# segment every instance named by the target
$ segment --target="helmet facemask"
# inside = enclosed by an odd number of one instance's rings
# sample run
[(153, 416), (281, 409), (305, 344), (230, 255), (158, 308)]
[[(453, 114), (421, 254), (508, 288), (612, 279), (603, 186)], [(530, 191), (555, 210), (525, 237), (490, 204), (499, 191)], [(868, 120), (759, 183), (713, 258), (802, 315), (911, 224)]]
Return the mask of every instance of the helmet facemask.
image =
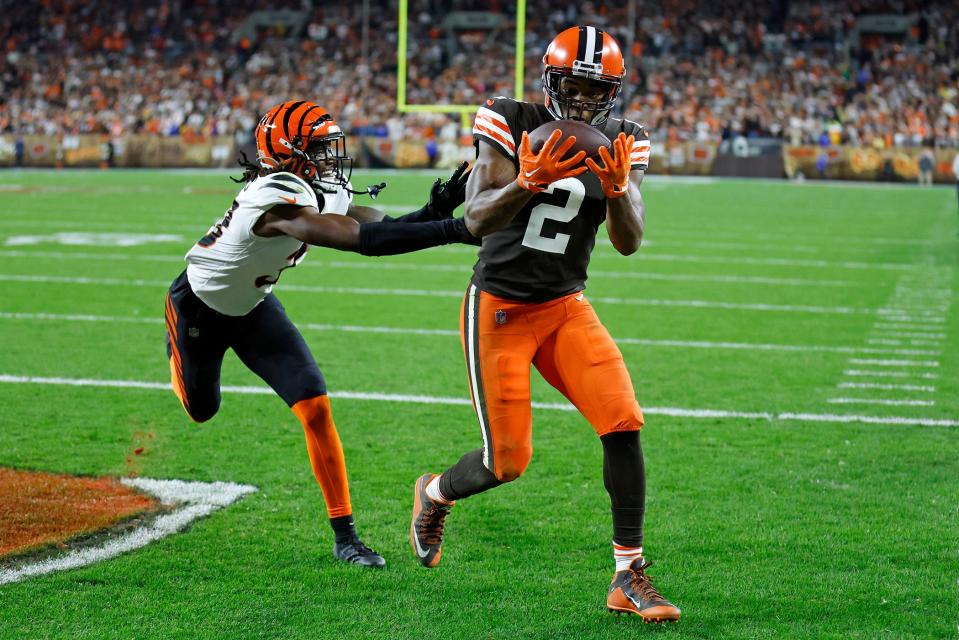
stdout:
[(572, 68), (546, 65), (543, 75), (543, 89), (547, 97), (546, 104), (549, 111), (558, 119), (570, 119), (583, 121), (594, 126), (601, 126), (606, 122), (622, 88), (622, 81), (620, 77), (603, 73), (602, 65), (586, 63), (576, 60)]
[(308, 180), (315, 188), (327, 193), (333, 193), (348, 186), (352, 172), (352, 158), (346, 153), (345, 135), (340, 131), (319, 137), (311, 137), (304, 146), (300, 140), (294, 140), (294, 156), (300, 165), (298, 173)]

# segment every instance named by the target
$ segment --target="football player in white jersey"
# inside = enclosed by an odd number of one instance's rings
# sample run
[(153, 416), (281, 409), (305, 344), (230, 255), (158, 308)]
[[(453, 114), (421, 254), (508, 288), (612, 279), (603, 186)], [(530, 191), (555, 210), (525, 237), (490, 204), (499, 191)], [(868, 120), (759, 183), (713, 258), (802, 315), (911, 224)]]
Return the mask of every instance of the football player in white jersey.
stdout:
[(332, 417), (324, 378), (303, 339), (272, 292), (283, 270), (297, 265), (304, 257), (310, 244), (372, 255), (391, 255), (454, 242), (475, 242), (461, 219), (451, 218), (452, 211), (463, 202), (467, 174), (465, 162), (447, 182), (435, 181), (426, 207), (395, 220), (372, 208), (353, 205), (344, 135), (328, 111), (310, 101), (289, 101), (271, 109), (256, 128), (257, 164), (245, 163), (244, 185), (226, 213), (186, 255), (187, 269), (173, 282), (166, 298), (167, 348), (174, 390), (190, 418), (199, 423), (213, 418), (220, 405), (220, 370), (224, 354), (229, 347), (285, 401), (305, 428), (307, 448), (314, 472), (324, 496), (335, 536), (334, 557), (349, 563), (373, 567), (384, 567), (385, 560), (361, 541), (354, 528), (344, 455)]

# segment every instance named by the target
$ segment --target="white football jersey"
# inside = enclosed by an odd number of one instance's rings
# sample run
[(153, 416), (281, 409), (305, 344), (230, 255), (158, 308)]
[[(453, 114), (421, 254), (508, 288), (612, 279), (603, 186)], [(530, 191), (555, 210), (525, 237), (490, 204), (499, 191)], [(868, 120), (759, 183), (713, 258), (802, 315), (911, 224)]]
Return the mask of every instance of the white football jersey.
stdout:
[(315, 207), (323, 214), (346, 214), (352, 201), (352, 195), (347, 188), (340, 188), (334, 193), (317, 194), (304, 180), (289, 172), (280, 172), (257, 178), (242, 188), (228, 211), (186, 254), (187, 276), (193, 291), (207, 306), (225, 315), (240, 316), (247, 314), (270, 293), (284, 269), (296, 266), (305, 256), (308, 245), (290, 236), (262, 237), (253, 233), (253, 227), (263, 214), (275, 205), (290, 204)]

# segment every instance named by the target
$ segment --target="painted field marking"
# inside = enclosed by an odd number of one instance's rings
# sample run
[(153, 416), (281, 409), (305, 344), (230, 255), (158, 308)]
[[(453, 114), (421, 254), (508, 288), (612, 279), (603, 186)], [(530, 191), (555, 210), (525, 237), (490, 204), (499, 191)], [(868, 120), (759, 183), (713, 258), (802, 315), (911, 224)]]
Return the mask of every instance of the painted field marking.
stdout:
[(909, 371), (898, 371), (878, 370), (874, 371), (868, 370), (845, 370), (842, 375), (853, 377), (867, 377), (890, 378), (908, 378), (931, 379), (938, 379), (940, 376), (936, 373), (924, 373)]
[[(681, 274), (669, 274), (642, 272), (590, 270), (590, 278), (622, 278), (659, 281), (714, 282), (737, 284), (761, 284), (779, 286), (849, 287), (860, 287), (862, 283), (845, 280), (824, 280), (793, 278)], [(373, 261), (367, 262), (310, 260), (301, 263), (297, 268), (332, 268), (362, 270), (403, 270), (468, 274), (472, 272), (472, 265), (433, 264)], [(0, 257), (25, 258), (68, 259), (184, 263), (182, 255), (172, 255), (39, 251), (0, 250)]]
[(896, 331), (890, 330), (875, 330), (872, 335), (877, 335), (888, 336), (894, 338), (908, 338), (934, 340), (946, 340), (947, 334), (939, 332)]
[(120, 233), (64, 232), (59, 232), (48, 235), (21, 235), (7, 237), (4, 244), (8, 246), (20, 246), (52, 243), (61, 245), (88, 246), (128, 247), (157, 243), (184, 242), (184, 237), (174, 234)]
[(848, 360), (850, 364), (877, 366), (892, 366), (939, 367), (940, 363), (934, 360), (918, 361), (895, 359), (865, 359), (856, 358)]
[[(959, 420), (912, 417), (889, 417), (871, 416), (759, 411), (738, 411), (711, 409), (695, 409), (672, 407), (643, 407), (645, 415), (657, 415), (708, 419), (713, 418), (734, 418), (788, 421), (839, 423), (857, 422), (875, 424), (959, 427)], [(170, 391), (170, 382), (160, 382), (27, 376), (0, 374), (0, 383), (136, 389)], [(329, 393), (331, 398), (405, 403), (471, 406), (469, 398), (341, 391)], [(271, 395), (275, 393), (269, 387), (249, 386), (222, 386), (221, 391), (229, 393)], [(575, 407), (567, 403), (543, 403), (533, 402), (532, 407), (547, 410), (576, 411)]]
[(837, 398), (831, 398), (826, 401), (832, 404), (866, 404), (890, 406), (934, 406), (936, 401), (930, 400), (911, 400), (879, 399), (839, 397)]
[(930, 347), (941, 346), (942, 342), (941, 340), (929, 340), (909, 339), (905, 340), (889, 339), (868, 339), (866, 344), (900, 347), (904, 347), (908, 346), (915, 347)]
[[(942, 316), (924, 316), (920, 317), (897, 315), (891, 315), (883, 310), (878, 310), (880, 318), (884, 320), (893, 320), (905, 322), (915, 322), (919, 321), (933, 325), (940, 325), (946, 322), (946, 319)], [(936, 328), (941, 330), (942, 326), (937, 326)]]
[[(855, 270), (880, 270), (911, 271), (923, 267), (913, 263), (892, 263), (818, 260), (775, 258), (757, 258), (713, 256), (700, 256), (676, 254), (661, 254), (653, 252), (643, 253), (641, 260), (717, 264), (730, 264), (772, 266), (791, 266), (835, 269), (840, 268)], [(439, 247), (440, 251), (451, 253), (474, 253), (476, 248), (454, 245)], [(604, 251), (595, 251), (593, 256), (602, 259), (611, 258), (622, 258), (622, 256), (614, 251)]]
[(933, 325), (924, 324), (898, 323), (878, 322), (873, 326), (877, 331), (896, 330), (922, 332), (932, 332), (941, 331), (942, 327)]
[(173, 511), (159, 516), (150, 522), (131, 531), (109, 539), (100, 545), (76, 549), (45, 560), (16, 564), (0, 569), (0, 584), (10, 583), (52, 572), (82, 567), (127, 553), (180, 531), (195, 521), (231, 504), (243, 496), (256, 491), (257, 487), (226, 482), (190, 482), (178, 480), (159, 480), (143, 478), (122, 478), (119, 482), (155, 496), (165, 505), (177, 505)]
[(910, 391), (929, 392), (931, 393), (936, 391), (936, 387), (919, 385), (902, 384), (869, 383), (849, 382), (843, 382), (838, 384), (838, 388), (876, 389), (885, 390), (901, 390)]
[[(775, 305), (759, 303), (730, 303), (718, 301), (690, 300), (671, 300), (590, 296), (589, 301), (610, 304), (656, 306), (753, 311), (847, 315), (854, 314), (873, 314), (875, 309), (845, 307), (825, 307), (810, 305)], [(463, 298), (464, 292), (456, 291), (412, 289), (329, 287), (284, 284), (280, 290), (319, 293), (381, 296)], [(155, 287), (168, 287), (170, 283), (166, 281), (138, 279), (126, 280), (111, 278), (96, 278), (6, 274), (0, 274), (0, 281), (20, 282), (97, 285), (106, 286)]]
[[(891, 349), (821, 345), (797, 345), (703, 341), (693, 341), (615, 337), (615, 341), (619, 344), (663, 347), (792, 352), (813, 352), (885, 355), (939, 355), (939, 351), (907, 349)], [(145, 316), (104, 316), (84, 314), (64, 314), (9, 312), (0, 311), (0, 319), (15, 320), (33, 320), (63, 322), (127, 323), (160, 325), (165, 323), (164, 318)], [(441, 336), (459, 337), (459, 330), (378, 326), (340, 325), (317, 323), (295, 323), (300, 330), (330, 331), (358, 333)]]

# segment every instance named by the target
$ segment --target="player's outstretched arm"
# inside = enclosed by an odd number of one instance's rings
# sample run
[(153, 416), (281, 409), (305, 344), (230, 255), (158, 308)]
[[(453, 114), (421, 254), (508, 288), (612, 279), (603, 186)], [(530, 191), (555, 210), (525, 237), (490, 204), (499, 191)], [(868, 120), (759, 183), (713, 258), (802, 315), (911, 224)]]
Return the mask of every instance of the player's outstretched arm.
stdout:
[(411, 223), (445, 219), (452, 217), (453, 211), (464, 202), (466, 184), (470, 173), (468, 162), (462, 162), (450, 177), (445, 181), (440, 178), (436, 179), (431, 188), (428, 202), (421, 208), (397, 218), (393, 218), (384, 214), (374, 207), (351, 205), (347, 215), (361, 223), (372, 222), (388, 222)]
[(399, 225), (385, 222), (359, 223), (350, 217), (332, 214), (321, 215), (314, 207), (299, 207), (288, 205), (281, 205), (272, 208), (263, 214), (252, 229), (255, 234), (266, 237), (286, 235), (312, 245), (376, 256), (401, 254), (455, 242), (469, 242), (474, 240), (469, 234), (462, 218)]
[(535, 194), (544, 190), (553, 182), (585, 172), (587, 168), (581, 164), (586, 153), (581, 151), (568, 158), (564, 156), (576, 142), (575, 136), (569, 136), (560, 144), (561, 132), (557, 130), (547, 139), (539, 153), (533, 153), (530, 146), (528, 135), (524, 130), (520, 147), (518, 171), (511, 162), (487, 143), (480, 144), (478, 158), (466, 187), (466, 209), (464, 217), (471, 233), (476, 236), (484, 236), (499, 230), (506, 226), (531, 198)]

